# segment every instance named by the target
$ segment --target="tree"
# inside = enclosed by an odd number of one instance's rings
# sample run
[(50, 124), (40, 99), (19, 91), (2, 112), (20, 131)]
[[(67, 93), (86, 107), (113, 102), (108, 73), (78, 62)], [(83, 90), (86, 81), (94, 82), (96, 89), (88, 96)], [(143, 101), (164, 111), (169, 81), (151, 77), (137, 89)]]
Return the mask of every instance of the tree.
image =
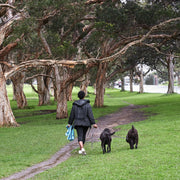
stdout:
[[(169, 38), (177, 38), (178, 34), (178, 28), (176, 27), (172, 34), (172, 30), (168, 35), (168, 26), (163, 26), (163, 22), (160, 26), (163, 27), (162, 29), (157, 26), (158, 23), (167, 20), (171, 17), (178, 17), (178, 11), (175, 11), (172, 6), (166, 6), (167, 4), (163, 5), (163, 7), (161, 3), (155, 3), (149, 4), (147, 3), (143, 6), (135, 2), (131, 2), (127, 1), (127, 3), (122, 3), (115, 1), (88, 1), (89, 4), (97, 4), (96, 15), (96, 20), (93, 32), (87, 42), (89, 44), (83, 49), (89, 50), (88, 54), (101, 57), (102, 59), (119, 50), (125, 46), (130, 42), (135, 41), (140, 39), (141, 44), (135, 43), (137, 45), (141, 48), (145, 46), (151, 46), (155, 48), (162, 45), (162, 42)], [(104, 63), (100, 62), (98, 66), (97, 76), (96, 83), (100, 83), (96, 85), (96, 97), (95, 106), (99, 107), (103, 106), (103, 96), (105, 79), (101, 77), (105, 77), (107, 73), (107, 68), (109, 63), (105, 62)], [(93, 39), (97, 39), (93, 43)], [(119, 57), (119, 58), (121, 62), (121, 58)], [(97, 48), (100, 47), (100, 50)], [(140, 37), (145, 36), (142, 38)], [(143, 57), (139, 58), (142, 59)]]
[[(2, 104), (5, 104), (2, 108), (6, 115), (6, 117), (2, 116), (0, 122), (1, 122), (1, 126), (8, 125), (12, 126), (17, 125), (8, 101), (7, 98), (7, 93), (5, 89), (4, 85), (7, 79), (19, 72), (25, 72), (28, 68), (47, 67), (51, 67), (54, 71), (56, 75), (55, 77), (57, 82), (57, 99), (58, 103), (57, 108), (57, 118), (63, 118), (67, 117), (66, 106), (67, 97), (64, 95), (69, 84), (73, 82), (83, 75), (89, 72), (91, 68), (98, 64), (100, 73), (102, 69), (104, 74), (106, 72), (108, 64), (116, 59), (121, 57), (131, 46), (146, 44), (150, 43), (145, 41), (151, 38), (151, 43), (154, 38), (152, 34), (158, 29), (164, 27), (168, 24), (179, 21), (180, 18), (174, 18), (154, 26), (152, 26), (150, 30), (142, 33), (141, 35), (136, 35), (130, 36), (126, 38), (120, 35), (113, 38), (109, 36), (104, 36), (108, 33), (103, 33), (102, 35), (98, 36), (100, 40), (97, 46), (91, 47), (95, 49), (88, 48), (89, 52), (86, 52), (87, 46), (83, 46), (83, 52), (82, 57), (89, 54), (93, 57), (88, 59), (84, 58), (81, 60), (75, 59), (77, 50), (76, 46), (79, 42), (87, 44), (87, 39), (92, 40), (91, 35), (94, 35), (91, 28), (84, 34), (82, 27), (86, 26), (80, 17), (87, 19), (88, 18), (82, 15), (85, 15), (85, 11), (83, 11), (81, 16), (79, 17), (75, 16), (77, 19), (76, 23), (72, 25), (73, 17), (68, 20), (65, 17), (64, 20), (68, 21), (68, 26), (63, 28), (63, 23), (60, 23), (61, 27), (58, 36), (53, 36), (61, 38), (55, 38), (61, 40), (62, 44), (60, 46), (61, 51), (62, 55), (59, 60), (50, 59), (49, 54), (45, 53), (40, 53), (42, 48), (41, 46), (37, 51), (32, 51), (35, 46), (28, 48), (29, 44), (27, 46), (27, 51), (30, 55), (31, 59), (20, 63), (8, 70), (3, 72), (3, 68), (1, 68), (1, 78), (0, 76), (2, 86), (4, 89), (2, 90), (4, 95), (2, 99)], [(10, 20), (5, 23), (0, 30), (1, 42), (3, 42), (5, 35), (5, 31), (7, 34), (7, 27), (11, 27), (12, 23), (20, 17), (22, 18), (22, 12), (16, 12)], [(48, 18), (45, 17), (46, 11), (40, 6), (34, 8), (30, 8), (31, 10), (29, 14), (30, 16), (33, 14), (33, 10), (40, 9), (35, 13), (39, 13), (40, 21), (44, 22), (43, 26), (47, 25), (46, 21), (51, 17), (56, 17), (52, 14), (48, 13)], [(69, 68), (73, 69), (79, 65), (79, 70), (67, 74)], [(50, 1), (48, 1), (44, 4), (40, 1), (28, 1), (28, 3), (41, 3), (47, 6)], [(9, 63), (1, 60), (1, 66), (7, 65), (10, 67)], [(48, 38), (49, 31), (46, 30), (45, 33), (48, 44), (49, 43)], [(103, 89), (104, 83), (104, 77), (100, 74), (103, 80), (103, 84), (98, 83)], [(95, 47), (104, 47), (99, 51), (100, 53), (98, 56), (98, 48)], [(117, 28), (113, 28), (113, 33), (117, 33)], [(70, 11), (66, 11), (67, 6), (62, 6), (65, 10), (66, 13)], [(31, 18), (27, 20), (30, 22), (35, 22)], [(77, 27), (78, 22), (83, 22)], [(52, 47), (49, 45), (52, 53), (53, 55)], [(103, 102), (102, 98), (100, 105), (102, 106)], [(38, 57), (38, 59), (34, 59), (31, 57)], [(25, 28), (24, 32), (29, 33)], [(39, 59), (44, 56), (46, 59)], [(72, 1), (62, 1), (65, 3)], [(60, 12), (59, 11), (55, 11), (55, 14)], [(99, 96), (101, 99), (103, 93)], [(19, 24), (14, 25), (19, 27)], [(59, 103), (64, 102), (64, 105)], [(34, 40), (37, 39), (35, 35)], [(64, 5), (70, 5), (69, 3)], [(15, 35), (14, 38), (18, 38)], [(10, 42), (12, 40), (8, 38)], [(69, 42), (70, 38), (72, 41)], [(66, 110), (62, 109), (65, 107)], [(125, 29), (124, 33), (127, 31)], [(68, 34), (70, 36), (65, 36)], [(29, 37), (29, 42), (31, 39)], [(70, 7), (72, 8), (72, 4)], [(51, 26), (52, 20), (50, 24)], [(33, 23), (31, 27), (33, 27)], [(56, 52), (57, 54), (60, 52)], [(34, 19), (38, 20), (37, 18)], [(48, 56), (49, 60), (47, 58)]]
[[(7, 94), (6, 87), (6, 80), (4, 76), (4, 69), (2, 64), (0, 64), (0, 81), (1, 93), (0, 102), (1, 106), (0, 108), (1, 112), (0, 121), (0, 127), (3, 126), (18, 126), (18, 125), (13, 114)], [(0, 28), (0, 43), (1, 47), (4, 40), (6, 36), (7, 37), (10, 32), (12, 25), (15, 21), (22, 20), (23, 18), (23, 13), (17, 12), (17, 10), (15, 14), (12, 13), (12, 9), (14, 9), (16, 8), (11, 5), (7, 4), (0, 4), (0, 5), (2, 8), (2, 10), (0, 16), (4, 21)], [(16, 41), (15, 43), (9, 43), (6, 47), (1, 49), (1, 57), (3, 57), (8, 54), (8, 53), (11, 49), (13, 47), (17, 45)], [(12, 2), (11, 0), (7, 1), (11, 4)]]
[(13, 90), (15, 98), (15, 99), (17, 102), (18, 109), (19, 108), (23, 108), (27, 106), (27, 102), (26, 97), (23, 91), (24, 82), (25, 74), (24, 72), (20, 72), (18, 73), (17, 73), (13, 76), (11, 78), (13, 85)]

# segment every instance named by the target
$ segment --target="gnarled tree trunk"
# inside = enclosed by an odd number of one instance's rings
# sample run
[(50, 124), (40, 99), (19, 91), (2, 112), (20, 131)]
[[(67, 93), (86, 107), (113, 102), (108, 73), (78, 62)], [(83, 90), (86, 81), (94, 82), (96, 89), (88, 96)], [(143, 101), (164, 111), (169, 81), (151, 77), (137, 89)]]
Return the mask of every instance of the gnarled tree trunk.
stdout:
[(0, 66), (0, 93), (1, 91), (0, 96), (0, 127), (13, 126), (18, 126), (18, 123), (16, 121), (11, 108), (7, 93), (6, 86), (6, 81), (4, 76), (3, 73), (1, 65)]
[(40, 106), (45, 104), (49, 104), (50, 102), (50, 95), (48, 87), (45, 86), (44, 78), (42, 76), (38, 76), (40, 77), (37, 77), (37, 85), (38, 91), (39, 103), (38, 105)]
[(97, 75), (96, 82), (96, 96), (95, 100), (94, 107), (103, 107), (104, 103), (104, 96), (105, 88), (104, 86), (106, 82), (106, 77), (107, 63), (106, 63), (100, 62), (102, 63), (99, 63)]
[(62, 90), (59, 94), (58, 100), (57, 103), (57, 111), (56, 118), (59, 119), (63, 119), (68, 117), (67, 104), (67, 90), (66, 88)]
[(74, 84), (75, 83), (70, 83), (70, 84), (67, 89), (67, 101), (72, 101), (72, 92)]
[(45, 73), (47, 76), (41, 76), (37, 77), (37, 84), (38, 92), (39, 102), (39, 106), (43, 105), (51, 103), (50, 102), (50, 86), (51, 80), (48, 76), (51, 76), (52, 73), (50, 72), (52, 72), (50, 68), (47, 68), (45, 71)]
[(13, 85), (14, 97), (17, 103), (18, 108), (19, 108), (23, 109), (26, 105), (27, 107), (27, 100), (25, 95), (23, 91), (24, 82), (25, 74), (24, 72), (19, 72), (17, 73), (13, 76), (11, 78)]
[(85, 75), (85, 80), (81, 83), (80, 90), (84, 91), (85, 92), (85, 96), (87, 96), (88, 92), (87, 89), (90, 82), (88, 74)]
[(64, 69), (60, 69), (62, 70), (61, 72), (61, 76), (60, 74), (58, 66), (55, 66), (54, 69), (55, 78), (57, 91), (57, 104), (56, 119), (61, 119), (66, 118), (68, 117), (67, 104), (67, 88), (62, 89), (62, 90), (61, 92), (61, 87), (63, 83), (63, 82), (67, 77), (67, 73)]

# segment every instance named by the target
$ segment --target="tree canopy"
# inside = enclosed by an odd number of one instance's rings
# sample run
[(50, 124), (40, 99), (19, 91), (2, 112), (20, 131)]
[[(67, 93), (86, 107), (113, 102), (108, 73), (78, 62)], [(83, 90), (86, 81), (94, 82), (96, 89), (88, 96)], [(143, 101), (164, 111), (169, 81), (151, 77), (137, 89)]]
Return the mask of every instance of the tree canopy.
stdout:
[[(92, 67), (96, 66), (97, 70), (96, 79), (96, 91), (103, 89), (97, 95), (102, 101), (95, 100), (95, 106), (99, 107), (103, 106), (103, 102), (104, 86), (108, 79), (109, 79), (118, 72), (123, 72), (132, 68), (140, 61), (149, 65), (153, 68), (159, 64), (165, 56), (171, 67), (173, 67), (173, 58), (179, 54), (180, 18), (180, 10), (179, 12), (180, 3), (175, 1), (122, 1), (112, 0), (79, 0), (75, 2), (71, 0), (55, 1), (45, 0), (36, 1), (30, 0), (26, 1), (18, 0), (14, 1), (13, 0), (3, 1), (0, 5), (0, 41), (1, 45), (0, 54), (3, 77), (7, 79), (13, 76), (15, 84), (20, 76), (22, 79), (21, 83), (24, 83), (25, 74), (20, 74), (26, 72), (26, 79), (37, 76), (40, 76), (38, 85), (42, 84), (39, 88), (39, 95), (48, 93), (49, 85), (52, 79), (56, 93), (58, 104), (57, 108), (59, 113), (64, 112), (64, 115), (59, 114), (56, 118), (66, 117), (67, 113), (66, 108), (67, 104), (62, 98), (66, 97), (68, 86), (79, 78), (84, 74), (88, 73)], [(42, 93), (43, 87), (47, 91)], [(15, 81), (15, 76), (18, 71), (17, 77)]]

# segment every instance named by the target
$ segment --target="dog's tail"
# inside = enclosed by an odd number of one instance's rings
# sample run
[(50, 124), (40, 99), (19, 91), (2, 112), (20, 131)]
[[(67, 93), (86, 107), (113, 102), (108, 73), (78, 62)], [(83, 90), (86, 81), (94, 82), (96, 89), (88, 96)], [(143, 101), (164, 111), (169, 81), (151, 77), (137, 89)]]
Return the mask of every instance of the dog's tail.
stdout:
[(134, 132), (134, 128), (135, 129), (133, 125), (132, 126), (132, 132)]
[(115, 132), (115, 131), (110, 134), (111, 136), (116, 133)]

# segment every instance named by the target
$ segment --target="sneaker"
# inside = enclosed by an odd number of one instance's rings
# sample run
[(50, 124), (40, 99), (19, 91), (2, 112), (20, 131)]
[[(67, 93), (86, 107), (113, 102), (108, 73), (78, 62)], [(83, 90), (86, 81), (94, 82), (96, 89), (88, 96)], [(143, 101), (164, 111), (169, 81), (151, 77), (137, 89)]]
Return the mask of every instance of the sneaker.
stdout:
[(85, 149), (83, 147), (80, 151), (79, 149), (79, 154), (86, 155)]
[(82, 154), (82, 150), (79, 150), (79, 154)]
[(84, 148), (81, 149), (83, 155), (86, 155), (86, 152)]

